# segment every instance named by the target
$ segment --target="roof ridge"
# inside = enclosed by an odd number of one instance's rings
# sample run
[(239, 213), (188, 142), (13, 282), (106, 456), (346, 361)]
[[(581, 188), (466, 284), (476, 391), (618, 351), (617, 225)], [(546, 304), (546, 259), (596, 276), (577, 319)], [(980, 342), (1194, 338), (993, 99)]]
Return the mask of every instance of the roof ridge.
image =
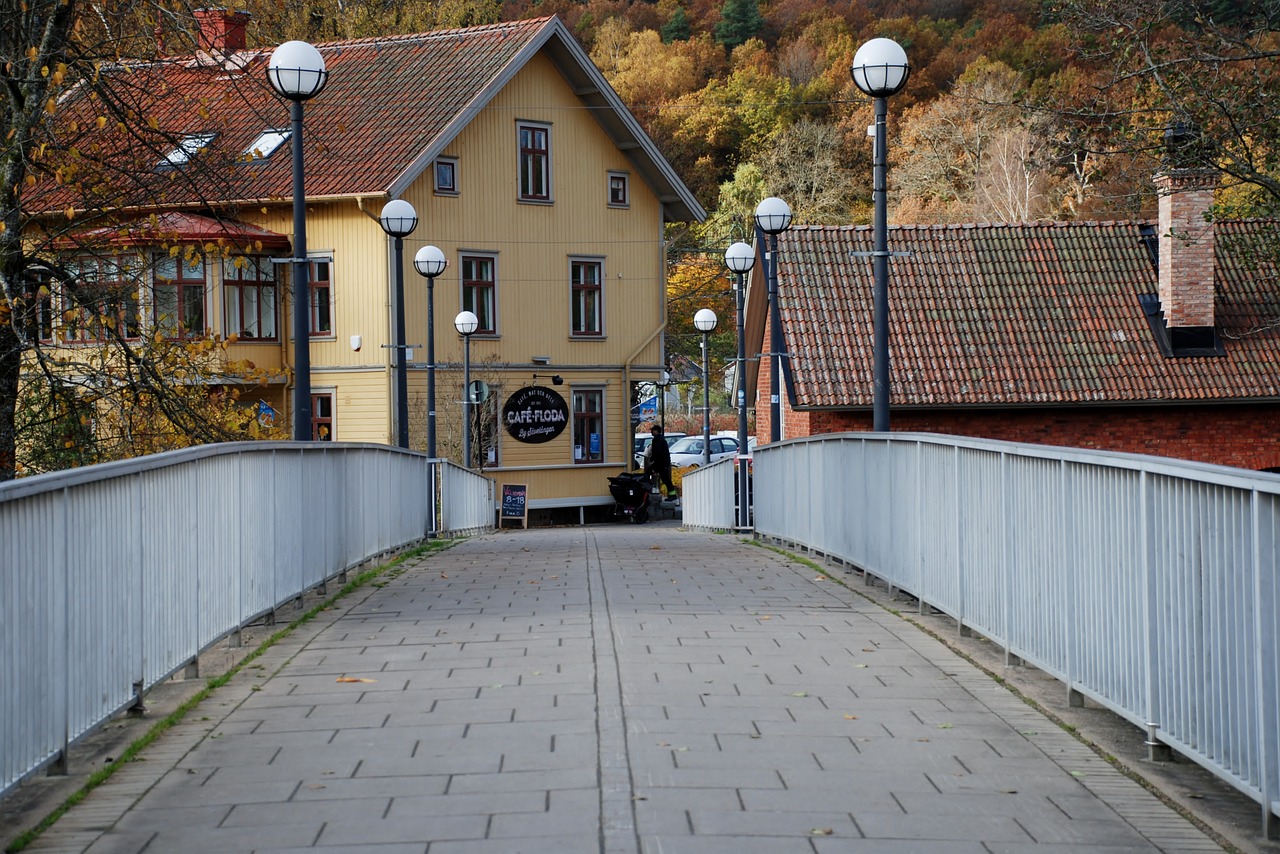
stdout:
[[(317, 49), (337, 48), (396, 43), (433, 41), (442, 39), (455, 38), (460, 34), (475, 35), (490, 31), (525, 29), (539, 29), (557, 17), (553, 15), (534, 18), (465, 27), (459, 27), (415, 33), (382, 35), (353, 39), (319, 42), (314, 43)], [(275, 48), (262, 48), (268, 50)]]

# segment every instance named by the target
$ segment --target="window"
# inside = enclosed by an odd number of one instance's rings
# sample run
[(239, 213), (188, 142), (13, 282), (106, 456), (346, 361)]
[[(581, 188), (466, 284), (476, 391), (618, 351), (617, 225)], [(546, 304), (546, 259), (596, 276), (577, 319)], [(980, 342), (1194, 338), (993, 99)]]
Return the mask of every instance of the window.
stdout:
[(479, 320), (477, 334), (496, 334), (495, 300), (496, 292), (496, 284), (495, 273), (496, 259), (490, 256), (465, 256), (461, 257), (462, 283), (462, 309), (474, 312)]
[(63, 339), (67, 341), (104, 341), (110, 329), (127, 340), (140, 337), (139, 280), (138, 266), (134, 260), (117, 257), (81, 257), (72, 262), (70, 271), (75, 280), (63, 288)]
[(20, 293), (17, 305), (23, 328), (26, 334), (43, 342), (52, 343), (54, 334), (54, 309), (53, 292), (48, 274), (42, 273), (38, 275), (29, 274), (23, 278), (24, 286)]
[(596, 390), (575, 390), (572, 395), (573, 405), (574, 445), (574, 463), (603, 463), (604, 455), (603, 418), (602, 405), (603, 391)]
[(178, 143), (175, 147), (165, 154), (158, 166), (163, 167), (177, 167), (187, 164), (204, 150), (216, 137), (216, 133), (199, 133), (188, 135)]
[(571, 260), (571, 334), (582, 336), (600, 336), (602, 332), (602, 265), (601, 261)]
[(156, 263), (154, 290), (155, 296), (154, 314), (156, 327), (171, 339), (202, 335), (206, 332), (205, 315), (205, 302), (206, 286), (205, 261), (202, 255), (192, 253), (184, 257), (174, 256), (161, 256)]
[(246, 148), (242, 153), (242, 158), (249, 161), (264, 160), (270, 157), (282, 144), (290, 139), (292, 130), (266, 130), (259, 134)]
[(312, 412), (312, 428), (311, 433), (313, 441), (333, 441), (333, 395), (329, 393), (311, 394)]
[(224, 330), (227, 335), (233, 334), (246, 341), (273, 341), (278, 339), (275, 268), (268, 257), (238, 256), (225, 259), (223, 272)]
[(458, 194), (457, 175), (457, 162), (455, 158), (439, 158), (434, 165), (434, 171), (435, 193), (440, 194), (447, 194), (454, 195)]
[(333, 335), (332, 318), (332, 262), (329, 257), (309, 259), (310, 335), (314, 337), (325, 337)]
[(518, 127), (519, 149), (519, 199), (529, 201), (550, 201), (550, 157), (549, 126), (520, 123)]
[(626, 173), (618, 172), (608, 172), (608, 204), (612, 207), (629, 207), (629, 177)]

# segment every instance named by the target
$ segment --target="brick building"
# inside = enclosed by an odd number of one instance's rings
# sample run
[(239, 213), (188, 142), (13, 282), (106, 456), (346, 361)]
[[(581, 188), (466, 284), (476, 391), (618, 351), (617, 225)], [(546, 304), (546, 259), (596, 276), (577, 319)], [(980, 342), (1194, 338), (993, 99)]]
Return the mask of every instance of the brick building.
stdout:
[[(1205, 218), (1217, 180), (1201, 170), (1172, 169), (1157, 176), (1159, 222), (1097, 222), (895, 227), (889, 233), (890, 265), (890, 388), (892, 429), (1161, 455), (1253, 469), (1280, 469), (1280, 222), (1255, 220), (1212, 223)], [(872, 258), (873, 231), (866, 227), (795, 227), (779, 236), (779, 286), (785, 349), (782, 413), (784, 438), (872, 428)], [(769, 338), (762, 258), (758, 258), (748, 298), (748, 353), (760, 353)], [(770, 438), (770, 359), (762, 358), (745, 372), (749, 400), (756, 400), (756, 426), (762, 443)]]

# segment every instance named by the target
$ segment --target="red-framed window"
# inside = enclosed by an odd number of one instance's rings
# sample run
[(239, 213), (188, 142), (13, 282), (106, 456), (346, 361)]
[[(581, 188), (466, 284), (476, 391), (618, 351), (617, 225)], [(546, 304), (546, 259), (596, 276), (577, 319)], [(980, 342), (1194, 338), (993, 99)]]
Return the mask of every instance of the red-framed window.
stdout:
[(154, 301), (154, 317), (156, 328), (170, 338), (183, 338), (203, 335), (206, 331), (206, 318), (207, 266), (203, 254), (180, 255), (174, 256), (160, 256), (155, 264)]
[(496, 260), (493, 256), (465, 255), (461, 259), (462, 291), (462, 309), (474, 312), (479, 320), (477, 334), (496, 334)]
[(598, 463), (604, 461), (603, 403), (603, 391), (599, 389), (576, 389), (572, 392), (574, 436), (574, 460), (575, 464)]
[(328, 337), (333, 335), (332, 300), (332, 260), (326, 257), (310, 259), (309, 265), (310, 335), (314, 337)]
[(223, 272), (224, 331), (229, 335), (234, 334), (244, 341), (278, 341), (277, 285), (274, 265), (270, 258), (258, 256), (236, 256), (224, 259)]
[(311, 395), (312, 409), (312, 441), (333, 441), (333, 428), (334, 412), (333, 395), (329, 393), (316, 393)]
[(68, 342), (95, 342), (105, 340), (110, 330), (126, 339), (140, 338), (141, 328), (138, 293), (140, 276), (138, 264), (133, 256), (85, 256), (74, 259), (69, 268), (73, 279), (62, 288), (62, 339)]
[(519, 196), (520, 200), (539, 201), (551, 201), (550, 142), (550, 126), (536, 124), (520, 123), (518, 127), (519, 151)]
[(597, 260), (575, 260), (570, 261), (571, 295), (571, 334), (577, 336), (602, 336), (602, 305), (603, 301), (602, 276), (603, 263)]

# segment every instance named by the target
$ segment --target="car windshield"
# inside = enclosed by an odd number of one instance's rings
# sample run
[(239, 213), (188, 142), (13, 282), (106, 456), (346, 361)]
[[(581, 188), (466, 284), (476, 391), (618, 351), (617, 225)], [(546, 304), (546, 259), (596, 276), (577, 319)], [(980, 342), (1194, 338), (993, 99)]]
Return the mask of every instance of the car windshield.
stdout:
[(701, 437), (686, 437), (678, 440), (671, 445), (670, 449), (673, 454), (684, 453), (701, 452), (702, 448)]

